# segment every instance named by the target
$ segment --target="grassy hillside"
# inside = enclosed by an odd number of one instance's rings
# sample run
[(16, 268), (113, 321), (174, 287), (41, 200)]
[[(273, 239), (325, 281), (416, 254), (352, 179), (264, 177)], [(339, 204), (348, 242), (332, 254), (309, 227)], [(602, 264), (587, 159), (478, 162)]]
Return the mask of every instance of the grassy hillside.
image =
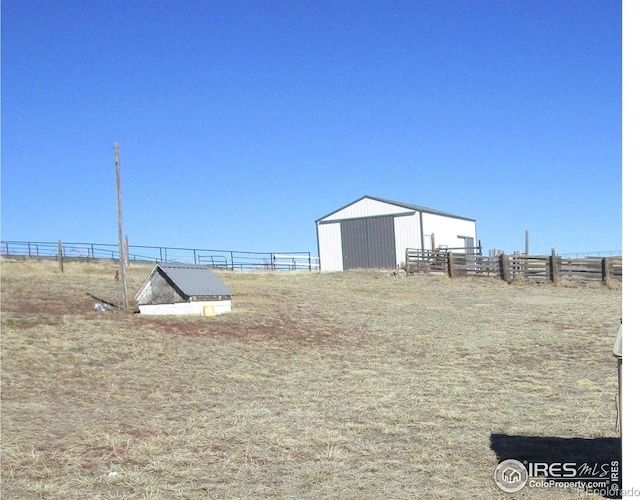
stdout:
[[(115, 263), (67, 263), (63, 274), (54, 262), (2, 261), (2, 499), (31, 498), (74, 499), (103, 498), (372, 498), (584, 498), (576, 490), (525, 490), (504, 495), (493, 482), (494, 467), (505, 458), (606, 461), (620, 456), (615, 426), (616, 364), (611, 352), (621, 312), (621, 291), (600, 286), (576, 287), (509, 285), (499, 281), (393, 276), (385, 272), (305, 273), (234, 272), (218, 273), (235, 294), (232, 313), (215, 317), (179, 318), (96, 312), (90, 294), (116, 302)], [(131, 297), (152, 267), (134, 265), (128, 272)]]

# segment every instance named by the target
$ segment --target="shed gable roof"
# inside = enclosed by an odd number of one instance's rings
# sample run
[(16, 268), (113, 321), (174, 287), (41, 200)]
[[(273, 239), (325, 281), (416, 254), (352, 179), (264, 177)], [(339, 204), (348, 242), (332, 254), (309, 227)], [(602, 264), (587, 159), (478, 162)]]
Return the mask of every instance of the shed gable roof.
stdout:
[(171, 281), (173, 285), (187, 297), (191, 297), (196, 296), (200, 297), (213, 296), (230, 296), (234, 293), (213, 273), (209, 267), (203, 265), (172, 263), (158, 263), (154, 269), (140, 289), (142, 290), (153, 274), (158, 273), (165, 275), (167, 279)]

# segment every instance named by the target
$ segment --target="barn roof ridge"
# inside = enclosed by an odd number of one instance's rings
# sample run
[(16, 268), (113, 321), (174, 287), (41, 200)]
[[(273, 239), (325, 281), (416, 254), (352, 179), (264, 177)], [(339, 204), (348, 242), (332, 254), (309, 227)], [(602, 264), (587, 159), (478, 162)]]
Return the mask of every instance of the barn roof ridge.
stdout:
[(404, 202), (400, 202), (374, 196), (368, 195), (364, 195), (358, 199), (343, 206), (316, 220), (316, 223), (348, 207), (365, 199), (369, 199), (380, 202), (398, 206), (412, 210), (459, 219), (471, 221), (475, 221), (475, 219), (464, 217), (423, 206)]

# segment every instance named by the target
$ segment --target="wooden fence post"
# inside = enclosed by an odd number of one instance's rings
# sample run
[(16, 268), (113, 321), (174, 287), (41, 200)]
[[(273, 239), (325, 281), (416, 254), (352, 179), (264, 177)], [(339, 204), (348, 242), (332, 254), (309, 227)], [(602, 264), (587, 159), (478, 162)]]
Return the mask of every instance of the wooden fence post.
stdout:
[(405, 253), (405, 270), (408, 277), (410, 273), (409, 262), (409, 248), (406, 248)]
[(602, 259), (602, 280), (606, 283), (610, 282), (611, 274), (611, 269), (610, 260), (607, 256)]
[(510, 283), (509, 274), (509, 260), (508, 256), (504, 253), (503, 252), (500, 256), (500, 260), (501, 272), (502, 279), (508, 283)]
[(60, 271), (64, 273), (63, 253), (63, 248), (61, 240), (59, 240), (58, 243), (58, 256)]
[(550, 262), (550, 279), (552, 283), (554, 283), (559, 279), (557, 262), (555, 250), (553, 247), (551, 251)]
[(448, 252), (447, 256), (447, 260), (449, 269), (449, 277), (454, 279), (455, 275), (455, 266), (454, 255), (452, 252)]

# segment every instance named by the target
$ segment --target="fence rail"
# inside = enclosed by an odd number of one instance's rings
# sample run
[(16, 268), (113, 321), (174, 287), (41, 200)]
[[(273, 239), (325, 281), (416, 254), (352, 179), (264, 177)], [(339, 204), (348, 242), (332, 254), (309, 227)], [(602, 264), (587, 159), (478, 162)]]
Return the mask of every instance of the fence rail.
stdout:
[(508, 282), (523, 279), (540, 283), (563, 280), (590, 281), (622, 281), (622, 256), (568, 258), (555, 255), (546, 256), (542, 255), (504, 254), (489, 256), (484, 256), (477, 253), (458, 253), (446, 250), (427, 251), (416, 249), (406, 249), (405, 270), (408, 274), (421, 273), (446, 275), (453, 278), (474, 276), (491, 277), (502, 279)]
[[(447, 275), (454, 278), (471, 276), (499, 278), (509, 282), (522, 278), (537, 282), (555, 282), (562, 279), (583, 281), (622, 280), (622, 256), (590, 256), (578, 257), (505, 254), (482, 256), (480, 247), (469, 249), (459, 249), (453, 248), (433, 250), (406, 249), (405, 268), (407, 274), (422, 273)], [(302, 270), (319, 270), (319, 259), (308, 252), (256, 252), (129, 245), (127, 254), (129, 262), (177, 262), (202, 264), (221, 269), (240, 270), (258, 269), (295, 271)], [(81, 243), (62, 243), (46, 242), (0, 241), (0, 252), (2, 256), (12, 258), (58, 258), (60, 249), (64, 259), (73, 260), (119, 259), (119, 246), (115, 244)]]
[[(174, 262), (202, 264), (217, 268), (235, 270), (263, 269), (270, 270), (318, 270), (319, 260), (308, 252), (254, 252), (206, 249), (194, 249), (174, 247), (161, 247), (129, 245), (127, 254), (128, 262)], [(2, 256), (12, 258), (38, 258), (43, 259), (59, 257), (59, 242), (0, 241), (0, 251)], [(86, 260), (107, 259), (118, 260), (120, 255), (118, 244), (79, 243), (61, 243), (62, 257), (68, 260)]]

